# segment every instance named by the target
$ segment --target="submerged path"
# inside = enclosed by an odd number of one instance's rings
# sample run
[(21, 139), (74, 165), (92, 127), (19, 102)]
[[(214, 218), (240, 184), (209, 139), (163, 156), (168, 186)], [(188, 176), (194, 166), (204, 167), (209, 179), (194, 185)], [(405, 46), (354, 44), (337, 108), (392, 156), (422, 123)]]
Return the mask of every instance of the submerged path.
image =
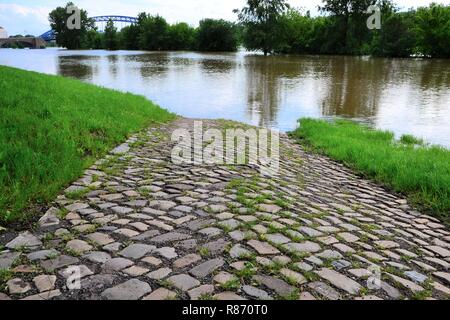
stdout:
[[(173, 130), (180, 127), (192, 130), (194, 120), (180, 119), (169, 124), (138, 134), (90, 169), (58, 198), (33, 232), (24, 232), (5, 244), (0, 257), (0, 269), (10, 269), (8, 285), (1, 288), (0, 299), (305, 299), (403, 299), (448, 298), (450, 294), (450, 231), (437, 220), (411, 209), (404, 199), (365, 179), (361, 179), (343, 166), (324, 157), (310, 153), (286, 136), (281, 136), (280, 178), (263, 178), (256, 169), (249, 166), (198, 166), (176, 165), (171, 162), (171, 152), (174, 145), (170, 139)], [(221, 128), (231, 126), (231, 122), (206, 120), (204, 126)], [(74, 270), (81, 274), (81, 289), (68, 290), (75, 282), (71, 281)]]

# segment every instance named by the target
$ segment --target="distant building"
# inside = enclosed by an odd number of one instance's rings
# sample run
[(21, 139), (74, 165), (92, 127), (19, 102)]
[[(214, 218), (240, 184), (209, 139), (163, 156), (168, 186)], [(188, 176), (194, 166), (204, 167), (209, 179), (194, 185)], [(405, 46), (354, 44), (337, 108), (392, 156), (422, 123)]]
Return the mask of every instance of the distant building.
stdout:
[(7, 32), (4, 28), (0, 26), (0, 38), (8, 38), (8, 36)]

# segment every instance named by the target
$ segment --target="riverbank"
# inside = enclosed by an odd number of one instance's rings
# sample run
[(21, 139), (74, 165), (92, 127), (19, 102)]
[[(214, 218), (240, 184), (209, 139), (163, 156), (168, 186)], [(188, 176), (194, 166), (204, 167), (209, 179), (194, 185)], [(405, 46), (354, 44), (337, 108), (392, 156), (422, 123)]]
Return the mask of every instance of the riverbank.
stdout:
[(59, 76), (52, 76), (0, 66), (0, 143), (0, 224), (21, 221), (28, 221), (32, 216), (41, 214), (40, 205), (52, 200), (63, 187), (79, 177), (84, 169), (103, 156), (116, 145), (123, 141), (130, 135), (154, 123), (166, 122), (174, 118), (172, 114), (160, 108), (143, 97), (102, 88)]
[(435, 216), (448, 222), (450, 218), (450, 150), (435, 146), (425, 146), (422, 141), (411, 136), (402, 136), (400, 141), (395, 141), (393, 132), (374, 130), (348, 121), (340, 120), (331, 122), (309, 119), (301, 119), (299, 128), (291, 134), (301, 143), (309, 146), (313, 149), (343, 163), (364, 176), (386, 185), (396, 192), (405, 194), (412, 203)]
[[(1, 238), (0, 269), (5, 269), (0, 275), (0, 299), (63, 300), (125, 299), (130, 300), (202, 299), (237, 300), (245, 299), (356, 300), (446, 299), (450, 295), (448, 266), (450, 231), (436, 219), (413, 210), (404, 199), (367, 180), (355, 175), (348, 168), (325, 157), (308, 151), (284, 134), (280, 134), (280, 168), (278, 176), (261, 176), (257, 167), (244, 165), (175, 164), (171, 160), (171, 154), (176, 143), (171, 141), (172, 132), (182, 129), (194, 134), (193, 119), (180, 118), (132, 136), (119, 157), (112, 152), (89, 168), (69, 188), (87, 191), (69, 195), (63, 192), (52, 202), (46, 215), (36, 227), (23, 233), (11, 232), (7, 238)], [(241, 123), (219, 120), (203, 120), (203, 129), (245, 128)], [(80, 267), (81, 290), (68, 290), (65, 279), (74, 267)], [(380, 271), (380, 286), (368, 286), (367, 278)]]

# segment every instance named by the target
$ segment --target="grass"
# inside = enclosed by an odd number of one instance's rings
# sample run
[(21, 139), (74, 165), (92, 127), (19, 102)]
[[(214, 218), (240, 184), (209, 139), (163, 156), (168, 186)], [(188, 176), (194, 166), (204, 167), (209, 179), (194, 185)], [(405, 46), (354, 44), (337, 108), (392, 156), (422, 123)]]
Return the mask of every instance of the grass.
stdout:
[(56, 76), (52, 76), (0, 66), (0, 223), (5, 224), (9, 222), (27, 221), (32, 213), (32, 209), (52, 199), (66, 185), (80, 176), (84, 169), (132, 134), (154, 123), (166, 122), (174, 118), (174, 115), (150, 102), (143, 97), (86, 84), (79, 81)]
[(450, 203), (450, 150), (437, 146), (426, 146), (421, 140), (411, 136), (403, 136), (400, 141), (396, 141), (392, 132), (376, 130), (345, 120), (338, 120), (331, 122), (309, 119), (300, 119), (300, 128), (290, 134), (300, 142), (311, 147), (315, 150), (347, 165), (366, 177), (370, 178), (387, 186), (396, 192), (406, 195), (411, 202), (422, 210), (431, 214), (449, 223)]

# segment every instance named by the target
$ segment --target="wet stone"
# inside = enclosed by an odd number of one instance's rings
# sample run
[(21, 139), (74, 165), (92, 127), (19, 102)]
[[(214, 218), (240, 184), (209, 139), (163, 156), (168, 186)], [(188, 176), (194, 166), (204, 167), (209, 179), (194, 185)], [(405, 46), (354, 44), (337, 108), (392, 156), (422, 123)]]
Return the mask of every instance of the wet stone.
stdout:
[(149, 269), (137, 266), (132, 266), (128, 268), (123, 270), (122, 271), (122, 272), (129, 275), (133, 277), (137, 277), (149, 272)]
[(393, 280), (401, 285), (406, 288), (412, 291), (413, 292), (420, 292), (424, 290), (423, 287), (420, 286), (411, 281), (404, 279), (395, 275), (389, 274), (388, 274)]
[(343, 257), (339, 252), (332, 250), (326, 250), (316, 255), (318, 256), (318, 257), (329, 260), (334, 260), (343, 258)]
[(28, 249), (38, 247), (42, 245), (42, 242), (35, 236), (30, 233), (30, 232), (27, 231), (20, 234), (14, 239), (5, 245), (5, 247), (11, 249), (24, 248)]
[(260, 289), (253, 286), (248, 285), (244, 285), (242, 288), (243, 291), (248, 295), (259, 300), (272, 300), (272, 299), (269, 294), (265, 291)]
[(309, 241), (307, 241), (303, 243), (289, 243), (284, 245), (287, 250), (292, 252), (305, 253), (314, 253), (320, 251), (321, 249), (320, 245), (317, 244)]
[(65, 255), (62, 255), (55, 258), (47, 260), (41, 262), (41, 267), (45, 270), (49, 272), (51, 272), (60, 268), (78, 263), (79, 259), (77, 258)]
[(227, 272), (221, 271), (223, 272), (219, 272), (213, 279), (216, 283), (223, 285), (231, 281), (234, 281), (238, 279), (233, 275)]
[(114, 243), (109, 244), (105, 246), (103, 246), (103, 250), (113, 253), (114, 253), (120, 250), (122, 246), (122, 244), (118, 242), (114, 242)]
[(153, 300), (157, 301), (166, 300), (171, 300), (176, 299), (177, 295), (177, 293), (173, 291), (169, 290), (165, 288), (159, 288), (147, 296), (142, 299), (145, 300)]
[(104, 263), (109, 260), (111, 259), (111, 255), (108, 254), (108, 253), (101, 251), (94, 251), (96, 252), (91, 252), (83, 256), (83, 258), (89, 260), (90, 262), (97, 263)]
[(151, 240), (150, 238), (150, 242), (158, 244), (164, 244), (176, 241), (185, 240), (191, 238), (191, 236), (187, 234), (176, 232), (170, 232), (152, 238)]
[(251, 240), (247, 242), (247, 244), (256, 250), (259, 254), (264, 255), (272, 255), (280, 253), (280, 251), (274, 247), (267, 243), (256, 240)]
[(228, 229), (233, 230), (239, 227), (240, 223), (237, 220), (233, 219), (228, 219), (230, 220), (225, 220), (220, 222), (219, 225), (220, 226)]
[(241, 245), (239, 244), (235, 244), (231, 249), (229, 253), (232, 258), (239, 258), (251, 255), (251, 251), (250, 251), (246, 249)]
[(201, 260), (201, 258), (199, 255), (195, 254), (189, 254), (177, 260), (173, 263), (174, 268), (181, 269), (191, 265)]
[(88, 251), (92, 250), (93, 247), (86, 242), (81, 240), (72, 240), (67, 243), (66, 248), (72, 250), (77, 253), (82, 254)]
[(216, 241), (209, 242), (203, 245), (202, 248), (204, 248), (208, 250), (210, 254), (215, 255), (223, 252), (230, 243), (224, 239), (220, 239)]
[(103, 268), (106, 271), (119, 271), (129, 267), (133, 265), (134, 263), (130, 260), (123, 258), (114, 258), (110, 260), (109, 260), (104, 263)]
[(442, 272), (434, 272), (433, 275), (438, 278), (444, 281), (448, 284), (450, 284), (450, 273)]
[(134, 237), (140, 234), (139, 233), (139, 232), (126, 228), (121, 228), (123, 229), (119, 229), (115, 231), (114, 232), (114, 233), (130, 238)]
[(224, 260), (220, 258), (216, 258), (205, 262), (193, 268), (189, 271), (190, 274), (198, 278), (203, 278), (210, 274), (219, 268), (223, 266), (224, 262)]
[(309, 287), (322, 296), (329, 300), (339, 300), (340, 296), (338, 292), (334, 289), (325, 283), (321, 282), (314, 282), (307, 285), (309, 286)]
[(332, 284), (338, 288), (347, 292), (354, 295), (358, 294), (362, 287), (358, 283), (351, 279), (331, 269), (324, 268), (316, 272), (320, 277), (328, 281)]
[(288, 284), (282, 280), (274, 277), (268, 276), (263, 276), (257, 275), (252, 277), (253, 280), (264, 285), (270, 289), (275, 291), (278, 295), (283, 296), (287, 296), (291, 294), (291, 293), (295, 291), (295, 287), (292, 286)]
[(280, 270), (280, 274), (296, 284), (299, 285), (306, 283), (307, 281), (304, 276), (299, 273), (296, 272), (286, 268), (284, 268)]
[(158, 254), (163, 257), (170, 260), (175, 258), (179, 256), (178, 255), (173, 247), (164, 247), (162, 248), (156, 249), (154, 250), (155, 254)]
[(97, 233), (93, 233), (86, 236), (88, 239), (101, 246), (104, 246), (114, 242), (114, 241), (115, 240), (108, 235), (103, 233), (95, 232)]
[(126, 258), (133, 259), (139, 259), (143, 257), (147, 254), (151, 252), (156, 249), (156, 247), (151, 245), (141, 244), (132, 244), (121, 251), (119, 254), (120, 255)]
[[(45, 260), (49, 258), (55, 257), (60, 254), (59, 253), (57, 250), (53, 249), (48, 249), (50, 250), (43, 250), (34, 252), (27, 255), (27, 259), (31, 261)], [(1, 266), (1, 262), (0, 264)]]
[(31, 290), (31, 285), (23, 280), (19, 278), (15, 278), (10, 280), (6, 283), (10, 294), (23, 294)]
[(52, 290), (54, 289), (56, 280), (56, 276), (52, 275), (39, 275), (34, 278), (33, 281), (37, 289), (41, 292)]
[(203, 235), (208, 237), (212, 237), (219, 236), (222, 232), (222, 230), (217, 228), (211, 227), (207, 228), (206, 228), (199, 231), (199, 233)]
[(200, 285), (200, 282), (196, 279), (186, 274), (182, 274), (180, 275), (176, 275), (169, 278), (168, 277), (168, 282), (170, 283), (176, 288), (183, 291), (187, 291), (191, 289)]
[(110, 300), (137, 300), (150, 292), (151, 292), (151, 288), (149, 284), (136, 279), (131, 279), (131, 280), (111, 288), (104, 290), (101, 295), (103, 299)]
[(331, 264), (335, 270), (336, 269), (338, 271), (345, 269), (351, 266), (352, 264), (349, 262), (345, 260), (334, 260), (336, 261), (332, 261)]
[(275, 233), (277, 234), (268, 234), (265, 236), (268, 241), (277, 245), (284, 244), (285, 244), (291, 241), (290, 239), (279, 233)]
[(276, 205), (268, 204), (263, 204), (259, 205), (259, 210), (270, 213), (275, 214), (281, 211), (282, 209), (282, 208)]
[(17, 258), (19, 258), (20, 254), (19, 252), (7, 252), (0, 254), (0, 269), (9, 269)]
[(165, 278), (173, 271), (169, 268), (160, 268), (160, 269), (153, 271), (147, 274), (146, 276), (151, 279), (156, 280), (160, 280)]
[(78, 276), (81, 278), (95, 274), (86, 266), (84, 265), (78, 265), (76, 266), (72, 266), (68, 267), (64, 270), (63, 270), (58, 273), (63, 277), (67, 279), (71, 276)]
[(214, 286), (212, 285), (203, 285), (196, 288), (192, 289), (188, 291), (188, 294), (191, 300), (197, 300), (203, 296), (209, 295), (213, 294), (214, 290)]
[(216, 294), (213, 298), (217, 300), (234, 301), (243, 300), (247, 300), (233, 292), (221, 292), (223, 293)]
[(427, 276), (419, 273), (415, 271), (407, 271), (403, 273), (409, 278), (415, 282), (420, 284), (425, 282), (428, 278)]

